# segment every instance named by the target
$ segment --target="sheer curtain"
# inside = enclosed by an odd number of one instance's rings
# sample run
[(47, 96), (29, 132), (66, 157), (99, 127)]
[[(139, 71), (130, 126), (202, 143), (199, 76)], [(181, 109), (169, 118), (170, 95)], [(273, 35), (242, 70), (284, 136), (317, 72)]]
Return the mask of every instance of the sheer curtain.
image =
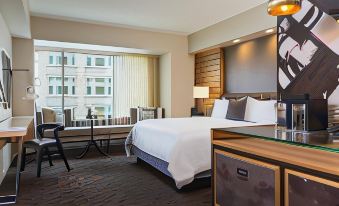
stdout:
[(121, 55), (117, 56), (113, 56), (113, 118), (122, 118), (130, 116), (130, 108), (139, 107), (137, 106), (146, 107), (154, 107), (159, 106), (158, 69), (158, 57), (135, 55)]

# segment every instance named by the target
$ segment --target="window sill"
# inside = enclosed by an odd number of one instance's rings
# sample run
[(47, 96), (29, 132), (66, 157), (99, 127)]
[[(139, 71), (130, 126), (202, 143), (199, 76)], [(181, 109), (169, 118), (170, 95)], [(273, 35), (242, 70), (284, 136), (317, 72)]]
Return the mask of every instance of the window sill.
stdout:
[(85, 66), (86, 70), (87, 68), (90, 69), (96, 69), (94, 68), (103, 69), (110, 69), (113, 67), (105, 66)]
[[(49, 67), (62, 67), (62, 65), (54, 65), (53, 65), (50, 64), (45, 66)], [(66, 67), (76, 68), (79, 66), (71, 65), (63, 65)]]
[(84, 97), (91, 97), (89, 98), (94, 97), (94, 98), (97, 97), (112, 97), (112, 95), (84, 95)]
[[(63, 95), (66, 97), (74, 97), (75, 98), (80, 96), (78, 95)], [(62, 97), (62, 95), (47, 95), (47, 97)]]

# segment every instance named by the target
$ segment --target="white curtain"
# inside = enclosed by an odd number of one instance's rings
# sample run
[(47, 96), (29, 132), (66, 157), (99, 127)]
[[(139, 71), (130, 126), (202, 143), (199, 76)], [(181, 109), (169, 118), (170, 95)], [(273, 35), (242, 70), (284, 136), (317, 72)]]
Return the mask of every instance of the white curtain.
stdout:
[(158, 106), (158, 57), (130, 55), (120, 55), (118, 56), (113, 56), (113, 117), (126, 117), (130, 116), (130, 108), (134, 108), (139, 106), (144, 107), (149, 107)]

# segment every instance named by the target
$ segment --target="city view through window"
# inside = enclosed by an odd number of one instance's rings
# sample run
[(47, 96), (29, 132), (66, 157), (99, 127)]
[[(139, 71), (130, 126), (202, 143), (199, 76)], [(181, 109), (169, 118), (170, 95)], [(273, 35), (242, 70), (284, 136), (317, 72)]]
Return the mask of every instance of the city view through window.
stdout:
[(88, 115), (90, 110), (94, 116), (95, 125), (130, 124), (130, 108), (149, 106), (148, 99), (150, 94), (148, 82), (149, 76), (149, 69), (153, 62), (153, 58), (140, 55), (98, 55), (99, 51), (94, 54), (85, 52), (81, 50), (69, 52), (55, 51), (53, 47), (41, 47), (36, 46), (35, 57), (35, 78), (39, 78), (41, 85), (35, 89), (39, 97), (36, 101), (37, 111), (42, 113), (42, 118), (49, 119), (48, 115), (52, 115), (56, 122), (62, 122), (68, 127), (80, 127), (89, 126)]

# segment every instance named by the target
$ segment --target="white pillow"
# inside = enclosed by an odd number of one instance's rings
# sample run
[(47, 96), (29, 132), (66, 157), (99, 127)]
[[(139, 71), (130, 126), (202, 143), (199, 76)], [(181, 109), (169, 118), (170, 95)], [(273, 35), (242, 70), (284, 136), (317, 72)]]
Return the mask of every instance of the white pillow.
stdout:
[(229, 100), (223, 99), (225, 100), (216, 99), (218, 100), (215, 100), (212, 113), (211, 116), (211, 117), (216, 118), (220, 118), (225, 119), (226, 117), (227, 112), (228, 108)]
[(276, 121), (276, 111), (275, 107), (276, 103), (276, 100), (262, 100), (264, 101), (257, 100), (251, 97), (248, 97), (246, 107), (244, 120), (246, 121), (264, 123), (270, 123), (274, 124)]

